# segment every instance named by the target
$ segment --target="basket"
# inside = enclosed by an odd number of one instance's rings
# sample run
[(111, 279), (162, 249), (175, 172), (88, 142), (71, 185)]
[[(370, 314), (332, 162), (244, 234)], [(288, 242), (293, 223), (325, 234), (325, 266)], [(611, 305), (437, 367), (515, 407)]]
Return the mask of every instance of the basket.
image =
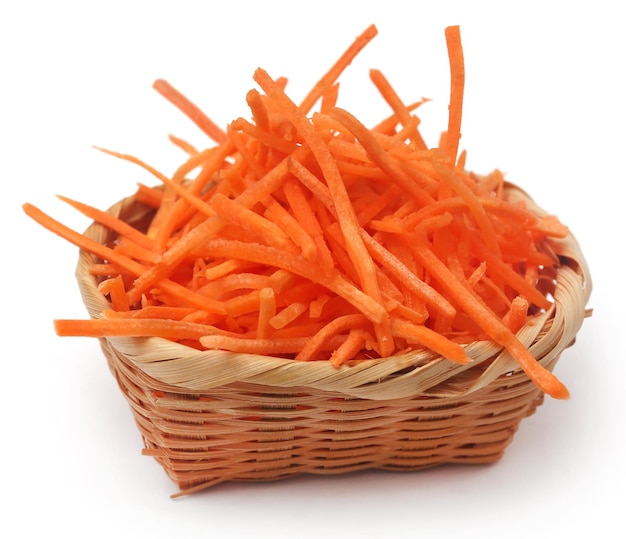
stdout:
[[(145, 446), (143, 454), (154, 457), (179, 489), (175, 496), (192, 493), (226, 481), (271, 481), (303, 474), (337, 474), (369, 469), (413, 471), (448, 463), (479, 464), (499, 461), (523, 419), (534, 413), (543, 400), (543, 394), (500, 346), (490, 342), (475, 342), (466, 347), (472, 361), (466, 365), (455, 364), (424, 350), (389, 358), (369, 360), (339, 369), (325, 361), (309, 362), (212, 350), (205, 352), (160, 338), (100, 338), (108, 364), (131, 408)], [(543, 366), (552, 371), (563, 351), (573, 343), (587, 313), (585, 307), (591, 291), (590, 273), (576, 240), (571, 236), (549, 244), (561, 261), (553, 289), (554, 306), (527, 324), (517, 335)], [(81, 250), (76, 275), (84, 302), (91, 317), (100, 317), (103, 309), (111, 308), (89, 271), (94, 256)], [(152, 210), (129, 197), (108, 210), (140, 229), (150, 221)], [(110, 230), (93, 223), (84, 234), (104, 244), (115, 239)], [(543, 213), (521, 189), (509, 184), (506, 188), (508, 198), (521, 198), (538, 213)]]

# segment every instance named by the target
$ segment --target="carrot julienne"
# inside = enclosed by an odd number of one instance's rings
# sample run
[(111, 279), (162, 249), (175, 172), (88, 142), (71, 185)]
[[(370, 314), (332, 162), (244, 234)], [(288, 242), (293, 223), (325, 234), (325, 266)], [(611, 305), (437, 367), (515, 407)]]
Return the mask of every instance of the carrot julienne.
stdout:
[(104, 245), (68, 228), (29, 203), (22, 207), (29, 217), (94, 257), (90, 271), (108, 306), (93, 320), (55, 319), (55, 330), (62, 336), (111, 337), (115, 336), (160, 337), (203, 349), (220, 349), (242, 354), (263, 354), (299, 361), (327, 361), (341, 369), (369, 358), (380, 360), (423, 348), (460, 365), (470, 363), (465, 344), (489, 338), (503, 347), (542, 391), (559, 399), (569, 396), (566, 387), (538, 362), (515, 335), (533, 317), (552, 308), (550, 297), (559, 263), (545, 240), (567, 237), (569, 230), (554, 216), (539, 217), (518, 202), (507, 199), (503, 175), (498, 170), (483, 176), (465, 170), (466, 151), (460, 148), (465, 69), (459, 26), (445, 28), (450, 74), (448, 123), (436, 146), (429, 147), (421, 133), (417, 109), (429, 100), (405, 102), (380, 69), (371, 69), (368, 76), (390, 109), (389, 115), (370, 129), (346, 108), (338, 106), (340, 74), (377, 34), (375, 25), (367, 26), (298, 104), (288, 95), (286, 81), (258, 68), (252, 76), (258, 87), (245, 94), (251, 118), (236, 118), (223, 130), (166, 80), (155, 80), (154, 89), (179, 109), (214, 142), (206, 148), (197, 148), (173, 135), (169, 140), (186, 154), (186, 160), (169, 176), (137, 157), (108, 150), (101, 151), (139, 166), (159, 183), (154, 187), (138, 184), (134, 201), (152, 211), (151, 221), (139, 228), (109, 213), (64, 197), (59, 198), (108, 230), (112, 239)]

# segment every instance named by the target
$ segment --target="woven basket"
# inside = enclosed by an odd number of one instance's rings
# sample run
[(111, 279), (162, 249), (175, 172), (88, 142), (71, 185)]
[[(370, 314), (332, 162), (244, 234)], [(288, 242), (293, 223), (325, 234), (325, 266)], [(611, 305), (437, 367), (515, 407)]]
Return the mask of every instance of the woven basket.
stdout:
[[(460, 366), (425, 350), (337, 369), (327, 361), (308, 362), (219, 351), (201, 351), (160, 338), (101, 338), (100, 342), (108, 364), (130, 406), (145, 445), (144, 454), (154, 457), (180, 489), (174, 496), (194, 492), (225, 481), (269, 481), (302, 474), (336, 474), (368, 469), (412, 471), (447, 463), (490, 463), (500, 459), (523, 418), (531, 415), (542, 402), (543, 394), (508, 355), (493, 342), (476, 342), (467, 346), (470, 364)], [(575, 239), (571, 236), (549, 244), (561, 260), (554, 291), (554, 307), (523, 327), (518, 336), (545, 368), (552, 370), (563, 350), (573, 343), (587, 313), (585, 307), (592, 289), (587, 265)], [(83, 299), (91, 317), (98, 318), (103, 309), (111, 308), (88, 269), (95, 260), (91, 254), (81, 251), (76, 273)], [(139, 228), (147, 225), (152, 210), (129, 197), (108, 210)], [(114, 239), (110, 231), (95, 223), (84, 234), (104, 244)], [(507, 198), (522, 198), (539, 214), (544, 214), (521, 189), (508, 184)]]

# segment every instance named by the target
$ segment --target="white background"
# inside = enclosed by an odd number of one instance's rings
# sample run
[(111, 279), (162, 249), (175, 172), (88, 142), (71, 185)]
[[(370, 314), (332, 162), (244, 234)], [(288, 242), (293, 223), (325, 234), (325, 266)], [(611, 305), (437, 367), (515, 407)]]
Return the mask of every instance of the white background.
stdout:
[[(624, 127), (624, 56), (626, 45), (619, 2), (436, 2), (432, 1), (196, 2), (170, 2), (2, 2), (0, 9), (0, 129), (2, 337), (0, 461), (4, 501), (0, 508), (3, 537), (93, 537), (231, 537), (245, 534), (256, 537), (563, 537), (572, 532), (595, 537), (623, 537), (625, 380), (623, 243)], [(153, 459), (141, 456), (141, 439), (95, 340), (56, 337), (52, 319), (87, 316), (73, 277), (76, 250), (26, 218), (20, 204), (30, 201), (79, 231), (90, 223), (54, 198), (57, 192), (104, 209), (133, 191), (138, 181), (153, 182), (142, 170), (95, 151), (92, 144), (136, 155), (169, 174), (184, 157), (166, 138), (170, 132), (201, 146), (210, 142), (150, 86), (155, 78), (167, 78), (222, 126), (239, 116), (247, 117), (245, 99), (255, 67), (290, 79), (290, 94), (297, 102), (361, 31), (374, 22), (380, 33), (342, 77), (342, 104), (370, 125), (388, 113), (368, 81), (368, 68), (381, 68), (407, 103), (425, 95), (434, 101), (423, 109), (424, 134), (431, 145), (446, 124), (448, 69), (444, 35), (446, 25), (460, 24), (465, 51), (467, 82), (462, 147), (468, 150), (468, 168), (480, 173), (499, 168), (569, 226), (583, 247), (593, 274), (592, 317), (585, 321), (575, 346), (564, 353), (555, 371), (572, 392), (569, 402), (548, 400), (522, 427), (501, 461), (489, 467), (446, 467), (413, 474), (366, 473), (337, 477), (305, 477), (269, 484), (225, 484), (193, 496), (171, 500), (176, 488)]]

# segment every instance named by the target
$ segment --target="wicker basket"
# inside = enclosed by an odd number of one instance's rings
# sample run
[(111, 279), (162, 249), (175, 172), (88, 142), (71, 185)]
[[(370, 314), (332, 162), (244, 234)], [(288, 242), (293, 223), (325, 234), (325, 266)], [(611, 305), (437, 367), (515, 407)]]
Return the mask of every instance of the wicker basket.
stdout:
[[(476, 342), (466, 347), (472, 363), (460, 366), (424, 350), (338, 369), (325, 361), (305, 363), (284, 359), (219, 351), (201, 351), (159, 338), (105, 338), (100, 340), (108, 364), (130, 406), (145, 445), (144, 454), (154, 457), (180, 489), (176, 495), (191, 493), (225, 481), (269, 481), (301, 474), (335, 474), (367, 469), (412, 471), (447, 463), (490, 463), (500, 459), (523, 418), (531, 415), (542, 402), (543, 394), (500, 346), (490, 342)], [(562, 351), (573, 343), (587, 313), (585, 307), (592, 289), (587, 265), (574, 237), (550, 243), (562, 262), (556, 281), (553, 308), (522, 328), (518, 336), (545, 367), (552, 371)], [(94, 262), (93, 255), (81, 251), (76, 274), (85, 304), (91, 317), (99, 317), (102, 310), (110, 307), (87, 268)], [(139, 228), (149, 221), (152, 211), (130, 197), (116, 204), (110, 211)], [(114, 239), (108, 230), (94, 223), (85, 234), (103, 244)], [(507, 185), (507, 197), (522, 197), (535, 208), (530, 198), (515, 186)]]

